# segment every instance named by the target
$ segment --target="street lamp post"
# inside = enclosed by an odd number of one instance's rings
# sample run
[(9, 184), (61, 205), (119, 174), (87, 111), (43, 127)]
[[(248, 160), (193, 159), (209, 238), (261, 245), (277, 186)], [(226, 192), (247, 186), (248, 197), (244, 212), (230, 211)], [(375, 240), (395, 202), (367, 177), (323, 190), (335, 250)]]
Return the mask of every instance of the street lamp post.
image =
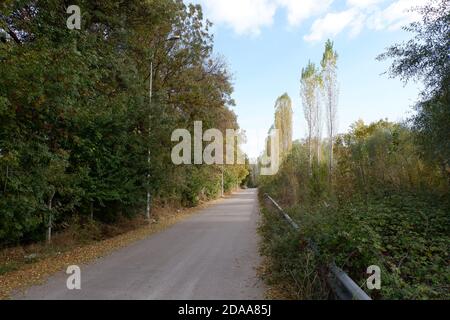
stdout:
[[(147, 160), (148, 164), (147, 181), (147, 197), (146, 214), (146, 218), (149, 222), (150, 218), (151, 202), (150, 181), (151, 173), (150, 175), (151, 152), (150, 146), (151, 128), (151, 109), (153, 89), (153, 73), (154, 75), (153, 67), (154, 53), (153, 51), (150, 63), (150, 67), (149, 90), (149, 101), (148, 124), (148, 155)], [(175, 36), (167, 39), (163, 42), (176, 41), (180, 39), (179, 36)]]
[(224, 167), (222, 163), (221, 178), (221, 197), (225, 196), (224, 195)]
[(150, 64), (149, 97), (149, 103), (148, 124), (148, 155), (147, 160), (148, 164), (147, 181), (148, 185), (147, 186), (147, 198), (146, 215), (146, 219), (150, 221), (150, 219), (151, 196), (149, 182), (150, 184), (150, 173), (151, 151), (150, 147), (151, 127), (151, 109), (152, 97), (153, 77), (153, 56)]

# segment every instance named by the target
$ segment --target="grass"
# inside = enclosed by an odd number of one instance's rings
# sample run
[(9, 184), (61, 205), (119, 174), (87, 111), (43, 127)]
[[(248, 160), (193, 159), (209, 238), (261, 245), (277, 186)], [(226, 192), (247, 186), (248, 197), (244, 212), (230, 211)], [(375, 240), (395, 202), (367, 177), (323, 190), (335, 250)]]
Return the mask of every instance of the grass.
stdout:
[(299, 233), (291, 229), (290, 227), (277, 212), (268, 207), (261, 200), (261, 205), (262, 220), (259, 228), (259, 232), (262, 238), (260, 245), (260, 251), (263, 257), (263, 264), (260, 269), (260, 275), (267, 285), (267, 298), (272, 299), (295, 300), (328, 299), (330, 292), (323, 277), (320, 276), (319, 262), (312, 251), (308, 249), (306, 244), (301, 238)]
[(15, 271), (19, 269), (20, 268), (20, 264), (16, 262), (8, 262), (10, 263), (6, 263), (0, 266), (0, 276), (9, 272)]

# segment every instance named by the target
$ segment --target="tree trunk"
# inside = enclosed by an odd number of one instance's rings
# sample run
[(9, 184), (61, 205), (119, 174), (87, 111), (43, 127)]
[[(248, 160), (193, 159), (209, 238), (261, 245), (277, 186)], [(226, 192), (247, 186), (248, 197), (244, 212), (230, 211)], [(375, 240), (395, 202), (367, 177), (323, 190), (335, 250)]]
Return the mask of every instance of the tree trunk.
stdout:
[(310, 128), (309, 133), (308, 143), (309, 151), (309, 171), (311, 177), (312, 175), (312, 133)]
[(49, 213), (47, 231), (47, 244), (51, 244), (52, 232), (52, 222), (53, 224), (52, 217), (52, 203), (55, 193), (56, 192), (53, 192), (49, 199), (48, 206)]
[(7, 183), (9, 176), (9, 166), (7, 165), (6, 169), (6, 173), (4, 187), (4, 194), (6, 194), (7, 184)]
[(320, 140), (318, 136), (317, 141), (317, 146), (316, 144), (317, 151), (316, 149), (317, 155), (317, 164), (319, 167), (320, 163), (320, 159), (321, 161), (320, 154)]
[(334, 149), (333, 141), (334, 135), (334, 130), (332, 122), (330, 124), (330, 136), (329, 161), (329, 183), (331, 187), (333, 172), (333, 163), (334, 157), (333, 153)]
[(333, 173), (333, 162), (334, 158), (333, 154), (334, 150), (333, 143), (333, 137), (331, 137), (330, 145), (330, 149), (329, 164), (329, 181), (331, 185)]

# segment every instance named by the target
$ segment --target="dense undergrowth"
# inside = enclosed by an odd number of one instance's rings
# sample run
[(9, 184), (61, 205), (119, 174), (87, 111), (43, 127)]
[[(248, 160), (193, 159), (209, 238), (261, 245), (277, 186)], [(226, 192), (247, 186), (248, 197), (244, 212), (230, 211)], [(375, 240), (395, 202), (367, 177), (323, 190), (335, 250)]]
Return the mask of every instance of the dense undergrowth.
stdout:
[[(412, 133), (404, 126), (383, 121), (367, 126), (359, 122), (350, 133), (340, 137), (335, 151), (338, 158), (330, 185), (326, 164), (313, 165), (313, 170), (309, 169), (306, 145), (297, 143), (276, 176), (262, 179), (260, 189), (264, 218), (261, 231), (265, 240), (261, 251), (269, 258), (270, 270), (267, 274), (268, 281), (287, 290), (291, 298), (310, 299), (330, 297), (330, 291), (325, 282), (325, 270), (320, 269), (333, 260), (342, 268), (374, 299), (449, 299), (450, 285), (449, 253), (450, 243), (450, 201), (447, 176), (438, 168), (423, 162), (417, 154), (411, 139)], [(294, 232), (274, 209), (262, 199), (264, 193), (270, 194), (300, 226), (300, 232)], [(367, 268), (373, 264), (381, 267), (381, 290), (368, 290), (366, 286)], [(321, 255), (316, 258), (306, 246), (306, 239), (315, 240)]]

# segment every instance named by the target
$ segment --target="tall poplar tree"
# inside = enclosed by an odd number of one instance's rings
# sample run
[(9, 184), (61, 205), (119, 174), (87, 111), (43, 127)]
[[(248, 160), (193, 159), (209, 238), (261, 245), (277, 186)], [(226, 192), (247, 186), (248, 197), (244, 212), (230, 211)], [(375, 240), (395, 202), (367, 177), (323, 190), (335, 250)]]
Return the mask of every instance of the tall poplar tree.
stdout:
[(308, 127), (308, 137), (309, 159), (310, 168), (312, 167), (313, 151), (313, 140), (317, 140), (316, 147), (317, 156), (319, 153), (319, 144), (321, 128), (321, 118), (319, 94), (320, 77), (318, 69), (314, 63), (309, 62), (306, 68), (302, 68), (301, 79), (301, 87), (300, 89), (305, 119)]
[(290, 150), (292, 146), (292, 132), (293, 128), (292, 121), (293, 116), (292, 103), (291, 99), (287, 93), (285, 93), (276, 100), (275, 107), (275, 128), (279, 130), (280, 142), (280, 155), (284, 158)]
[(334, 139), (337, 129), (336, 121), (337, 115), (339, 89), (337, 79), (337, 63), (338, 55), (334, 48), (332, 40), (328, 40), (325, 45), (325, 51), (321, 63), (322, 70), (321, 71), (321, 86), (326, 116), (326, 123), (328, 132), (329, 146), (329, 177), (331, 182), (333, 167), (333, 149)]

